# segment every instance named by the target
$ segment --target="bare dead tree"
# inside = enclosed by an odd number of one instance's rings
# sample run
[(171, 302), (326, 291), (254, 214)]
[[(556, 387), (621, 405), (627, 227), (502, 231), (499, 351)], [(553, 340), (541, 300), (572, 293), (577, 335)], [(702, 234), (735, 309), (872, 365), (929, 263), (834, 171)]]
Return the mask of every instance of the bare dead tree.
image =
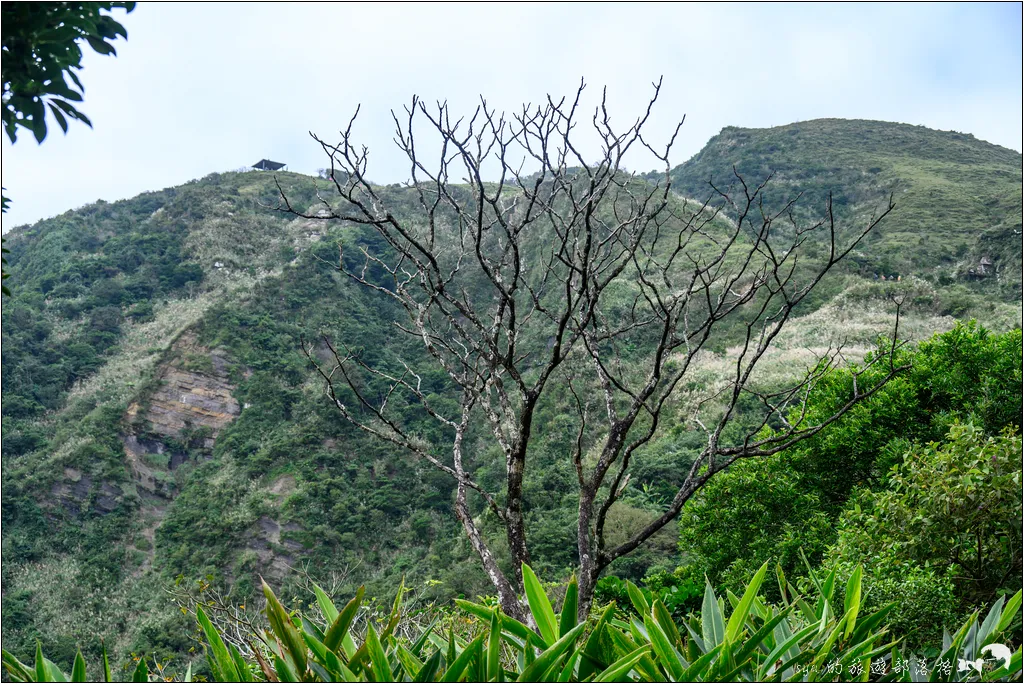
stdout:
[[(365, 432), (400, 447), (455, 479), (455, 512), (508, 614), (523, 619), (521, 564), (530, 562), (523, 485), (538, 404), (555, 383), (564, 383), (576, 402), (576, 440), (570, 457), (578, 479), (578, 545), (580, 614), (588, 613), (599, 573), (662, 529), (709, 479), (739, 459), (772, 455), (818, 433), (903, 370), (892, 361), (897, 339), (859, 370), (849, 399), (826, 420), (809, 421), (805, 406), (816, 384), (842, 360), (842, 346), (831, 348), (796, 381), (783, 388), (759, 388), (754, 371), (799, 305), (894, 207), (891, 196), (882, 213), (855, 230), (838, 228), (829, 199), (823, 220), (801, 227), (792, 216), (793, 201), (773, 211), (765, 206), (766, 181), (751, 187), (736, 173), (732, 189), (713, 185), (703, 205), (672, 195), (669, 158), (681, 121), (664, 148), (656, 148), (642, 135), (661, 87), (659, 80), (642, 116), (621, 133), (613, 128), (603, 95), (589, 122), (603, 150), (597, 162), (588, 162), (578, 142), (583, 83), (572, 98), (552, 99), (507, 117), (482, 101), (470, 117), (453, 119), (446, 102), (430, 106), (417, 98), (394, 118), (396, 143), (409, 159), (411, 179), (404, 192), (417, 198), (415, 216), (401, 216), (390, 210), (385, 191), (367, 180), (368, 152), (353, 141), (354, 115), (336, 145), (312, 135), (328, 156), (335, 198), (320, 196), (321, 205), (308, 212), (294, 208), (282, 190), (278, 209), (310, 219), (340, 221), (371, 228), (387, 247), (382, 252), (361, 247), (357, 258), (341, 253), (337, 268), (358, 284), (396, 302), (408, 315), (396, 328), (417, 338), (454, 386), (459, 410), (450, 412), (432, 402), (417, 368), (403, 360), (400, 372), (364, 362), (357, 353), (324, 337), (324, 346), (304, 343), (304, 351), (324, 379), (326, 394), (345, 418)], [(724, 390), (702, 404), (692, 423), (706, 434), (706, 444), (664, 511), (625, 542), (609, 547), (605, 535), (609, 511), (624, 492), (633, 456), (659, 434), (679, 387), (695, 368), (695, 359), (725, 322), (743, 331), (737, 356)], [(475, 423), (483, 423), (505, 457), (504, 492), (487, 492), (466, 468), (467, 436)], [(510, 574), (503, 570), (471, 510), (471, 491), (500, 519), (513, 563)], [(392, 406), (398, 399), (416, 404), (448, 431), (446, 445), (432, 444), (402, 422)], [(665, 166), (659, 182), (648, 182), (622, 170), (625, 154), (643, 147)], [(724, 438), (744, 396), (754, 397), (761, 408), (760, 423), (737, 440)], [(640, 360), (624, 360), (618, 350), (625, 344), (644, 351)], [(825, 255), (816, 261), (800, 257), (811, 239)], [(881, 379), (862, 387), (867, 370), (881, 364)], [(418, 136), (425, 130), (433, 138), (427, 153)]]

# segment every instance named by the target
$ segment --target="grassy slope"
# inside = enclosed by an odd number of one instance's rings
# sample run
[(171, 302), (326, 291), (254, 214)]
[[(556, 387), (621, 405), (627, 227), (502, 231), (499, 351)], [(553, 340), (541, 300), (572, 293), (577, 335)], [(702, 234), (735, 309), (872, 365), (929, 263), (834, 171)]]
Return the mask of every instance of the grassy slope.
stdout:
[(985, 255), (1000, 268), (999, 282), (986, 282), (983, 288), (1007, 301), (1020, 300), (1021, 275), (1022, 154), (959, 133), (935, 131), (917, 126), (873, 121), (821, 119), (767, 129), (724, 128), (699, 154), (671, 171), (676, 189), (684, 195), (703, 198), (709, 194), (709, 179), (723, 189), (734, 183), (733, 166), (749, 181), (759, 181), (775, 172), (768, 196), (776, 203), (801, 195), (797, 214), (804, 221), (821, 217), (828, 193), (832, 191), (837, 215), (847, 221), (865, 221), (884, 204), (891, 191), (898, 207), (856, 257), (863, 273), (915, 275), (945, 286), (957, 281)]
[[(418, 346), (386, 332), (395, 312), (344, 281), (314, 257), (336, 259), (334, 240), (366, 241), (366, 235), (345, 227), (291, 220), (261, 207), (274, 201), (274, 186), (269, 174), (222, 174), (123, 202), (95, 205), (13, 232), (10, 240), (15, 297), (4, 305), (4, 636), (23, 651), (38, 637), (61, 658), (102, 633), (121, 650), (183, 652), (182, 623), (160, 590), (177, 575), (233, 577), (249, 588), (256, 559), (248, 548), (262, 515), (301, 526), (296, 534), (314, 577), (339, 576), (380, 586), (402, 573), (413, 581), (438, 580), (433, 596), (486, 591), (487, 585), (450, 515), (449, 481), (350, 429), (328, 408), (298, 349), (298, 340), (326, 329), (334, 337), (380, 351), (384, 360), (417, 358)], [(701, 196), (701, 177), (735, 160), (746, 175), (765, 171), (768, 155), (779, 171), (777, 191), (802, 191), (813, 201), (830, 187), (844, 187), (844, 215), (856, 217), (869, 209), (898, 178), (902, 214), (876, 242), (891, 245), (921, 237), (910, 228), (933, 220), (927, 241), (891, 258), (921, 260), (927, 278), (908, 278), (899, 286), (911, 295), (904, 330), (917, 339), (952, 325), (951, 315), (974, 314), (999, 328), (1019, 324), (1019, 309), (986, 296), (1012, 297), (1013, 284), (956, 280), (957, 251), (982, 249), (962, 222), (1012, 225), (998, 207), (1020, 206), (1019, 154), (1016, 185), (1002, 181), (1017, 154), (946, 134), (882, 123), (862, 133), (851, 122), (811, 122), (765, 132), (727, 129), (693, 160), (673, 171), (681, 192)], [(89, 508), (78, 518), (60, 514), (46, 495), (69, 467), (120, 484), (131, 482), (119, 443), (124, 412), (168, 354), (174, 339), (190, 327), (204, 346), (224, 348), (239, 368), (237, 398), (250, 406), (193, 468), (177, 473), (179, 493), (156, 534), (150, 571), (142, 502), (129, 496), (121, 509), (104, 517)], [(806, 357), (806, 350), (841, 336), (850, 339), (854, 358), (892, 321), (884, 284), (841, 273), (784, 337), (763, 370), (767, 379), (789, 376)], [(551, 573), (572, 563), (573, 473), (562, 455), (566, 447), (558, 397), (542, 408), (528, 489), (530, 532), (537, 563)], [(636, 459), (633, 491), (617, 514), (618, 531), (642, 524), (671, 492), (687, 453), (701, 441), (682, 424), (688, 400), (679, 401), (679, 425)], [(675, 541), (669, 533), (656, 549), (620, 565), (619, 572), (640, 574), (653, 563), (672, 563)], [(733, 351), (724, 339), (700, 364), (698, 384), (708, 388)], [(500, 489), (500, 475), (482, 438), (472, 452), (480, 481)], [(298, 207), (313, 203), (313, 180), (296, 174), (278, 174)], [(953, 200), (985, 174), (993, 178), (991, 199), (962, 208)], [(901, 137), (909, 153), (896, 155), (897, 139), (869, 146), (880, 132)], [(295, 485), (273, 508), (266, 503), (282, 481)], [(941, 212), (924, 200), (937, 192), (947, 211)], [(1009, 247), (998, 254), (1004, 266), (1015, 254)], [(996, 230), (992, 245), (1006, 243)]]

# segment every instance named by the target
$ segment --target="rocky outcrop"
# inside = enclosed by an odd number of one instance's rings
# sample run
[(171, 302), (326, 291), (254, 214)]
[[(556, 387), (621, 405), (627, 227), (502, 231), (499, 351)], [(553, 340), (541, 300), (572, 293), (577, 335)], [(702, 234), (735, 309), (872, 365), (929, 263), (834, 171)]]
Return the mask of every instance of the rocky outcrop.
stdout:
[(77, 518), (90, 507), (101, 515), (105, 515), (117, 509), (124, 500), (124, 493), (120, 486), (110, 482), (102, 481), (93, 486), (93, 479), (88, 475), (74, 468), (64, 468), (64, 478), (52, 485), (50, 492), (51, 500), (55, 502), (72, 518)]
[[(147, 432), (179, 439), (187, 429), (206, 428), (214, 434), (207, 438), (207, 448), (211, 447), (216, 434), (236, 418), (242, 408), (232, 395), (235, 388), (228, 378), (226, 354), (220, 350), (207, 351), (197, 347), (191, 337), (184, 336), (175, 346), (175, 360), (163, 368), (159, 378), (160, 386), (147, 400), (147, 404), (133, 403), (128, 410), (128, 417), (132, 422), (143, 426)], [(183, 361), (194, 360), (198, 354), (203, 361), (209, 361), (201, 371), (184, 367)]]
[(238, 416), (242, 408), (233, 396), (234, 386), (228, 377), (229, 361), (223, 350), (209, 350), (197, 344), (194, 335), (186, 333), (172, 347), (170, 360), (159, 369), (157, 390), (130, 405), (126, 416), (135, 433), (124, 437), (125, 452), (138, 486), (151, 494), (172, 498), (174, 491), (172, 472), (189, 458), (185, 451), (167, 446), (184, 439), (193, 439), (200, 432), (203, 449), (211, 449), (218, 433)]
[[(241, 408), (233, 396), (234, 386), (229, 377), (230, 362), (225, 352), (201, 347), (191, 333), (185, 333), (174, 343), (167, 361), (158, 370), (156, 389), (129, 406), (126, 417), (131, 429), (123, 438), (124, 449), (140, 502), (142, 549), (147, 555), (137, 572), (141, 573), (152, 565), (155, 552), (156, 531), (163, 521), (177, 492), (174, 472), (191, 458), (190, 451), (208, 452), (214, 445), (217, 434), (240, 414)], [(103, 504), (103, 498), (97, 500), (97, 507)]]

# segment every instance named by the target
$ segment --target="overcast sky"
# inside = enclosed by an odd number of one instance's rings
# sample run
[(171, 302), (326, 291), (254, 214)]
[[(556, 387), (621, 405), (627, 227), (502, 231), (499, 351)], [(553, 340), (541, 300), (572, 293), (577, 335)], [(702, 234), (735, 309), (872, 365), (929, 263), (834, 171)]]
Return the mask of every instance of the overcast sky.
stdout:
[[(129, 32), (129, 41), (118, 40), (116, 59), (88, 52), (80, 76), (86, 88), (82, 110), (93, 120), (93, 130), (73, 122), (66, 137), (53, 122), (42, 146), (23, 128), (15, 145), (3, 138), (3, 183), (14, 204), (3, 220), (4, 230), (101, 199), (113, 201), (270, 158), (287, 163), (291, 170), (312, 174), (326, 163), (308, 130), (333, 140), (358, 103), (363, 104), (356, 136), (371, 149), (369, 176), (381, 183), (406, 180), (409, 168), (393, 145), (389, 109), (403, 107), (414, 93), (428, 100), (447, 99), (454, 110), (468, 110), (482, 93), (491, 104), (507, 110), (572, 91), (585, 77), (590, 106), (606, 85), (613, 121), (625, 123), (637, 115), (651, 92), (650, 82), (664, 75), (662, 96), (651, 125), (651, 138), (663, 140), (680, 116), (687, 115), (672, 162), (683, 163), (725, 126), (766, 127), (823, 117), (887, 120), (963, 132), (1020, 151), (1022, 146), (1022, 15), (1020, 3), (973, 4), (729, 5), (693, 4), (149, 4), (142, 2), (132, 14), (114, 13)], [(646, 171), (656, 164), (639, 154), (626, 166)]]

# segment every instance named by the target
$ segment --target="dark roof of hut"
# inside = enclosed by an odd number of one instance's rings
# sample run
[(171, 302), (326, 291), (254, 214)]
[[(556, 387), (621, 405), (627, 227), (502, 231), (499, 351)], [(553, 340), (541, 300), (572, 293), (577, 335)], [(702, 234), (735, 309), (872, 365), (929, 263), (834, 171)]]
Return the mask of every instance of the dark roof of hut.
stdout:
[(286, 164), (265, 159), (262, 159), (251, 167), (260, 170), (268, 170), (275, 171), (283, 168)]

